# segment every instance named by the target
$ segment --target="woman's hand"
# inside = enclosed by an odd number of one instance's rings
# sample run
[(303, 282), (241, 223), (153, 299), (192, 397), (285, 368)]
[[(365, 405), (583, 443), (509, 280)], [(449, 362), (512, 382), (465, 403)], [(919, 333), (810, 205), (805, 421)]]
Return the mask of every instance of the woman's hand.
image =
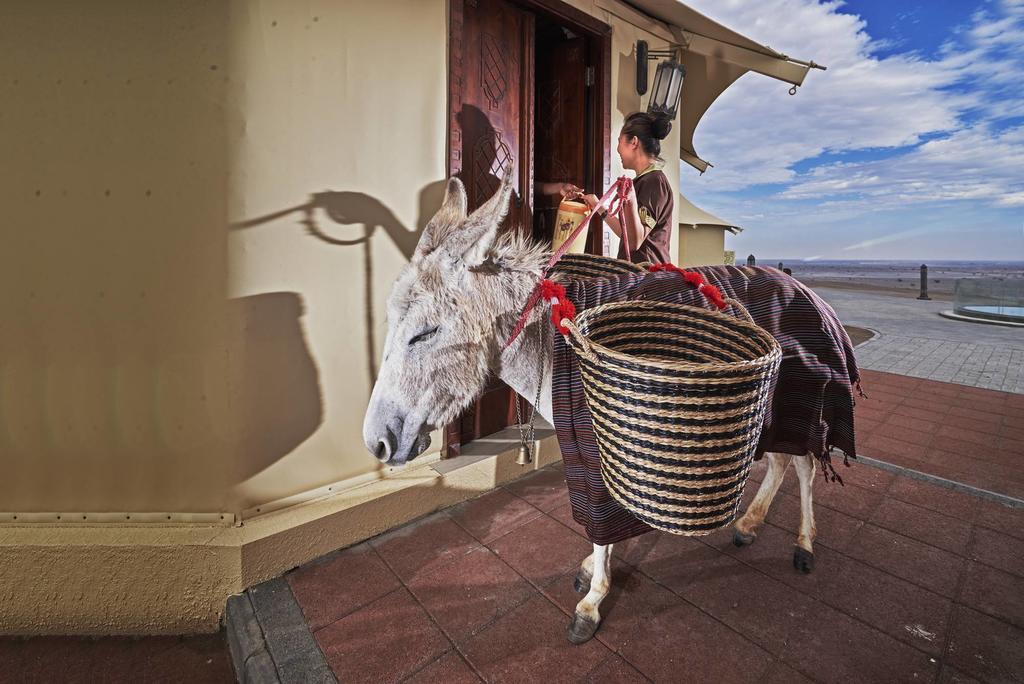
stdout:
[(537, 182), (534, 189), (540, 194), (550, 196), (559, 195), (564, 199), (574, 199), (580, 196), (583, 192), (583, 190), (571, 183), (565, 182)]
[(590, 210), (592, 210), (596, 207), (599, 202), (599, 198), (593, 194), (584, 194), (581, 198), (587, 205)]
[(559, 184), (558, 190), (563, 199), (575, 199), (583, 194), (583, 189), (568, 182)]

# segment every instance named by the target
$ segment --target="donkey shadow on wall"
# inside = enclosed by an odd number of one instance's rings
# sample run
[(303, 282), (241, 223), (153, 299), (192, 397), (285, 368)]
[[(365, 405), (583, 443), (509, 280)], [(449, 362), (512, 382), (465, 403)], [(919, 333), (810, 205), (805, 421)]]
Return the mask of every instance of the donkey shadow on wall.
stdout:
[(408, 230), (387, 206), (375, 198), (364, 193), (349, 191), (324, 191), (311, 194), (307, 202), (251, 219), (230, 224), (232, 230), (251, 228), (277, 220), (290, 214), (300, 214), (298, 224), (304, 228), (307, 235), (327, 244), (339, 247), (361, 247), (363, 254), (363, 298), (367, 356), (367, 376), (371, 387), (377, 376), (375, 356), (377, 350), (374, 314), (373, 265), (371, 238), (380, 231), (391, 241), (407, 261), (412, 257), (421, 232), (443, 202), (446, 180), (439, 180), (425, 186), (419, 193), (418, 217), (415, 231)]

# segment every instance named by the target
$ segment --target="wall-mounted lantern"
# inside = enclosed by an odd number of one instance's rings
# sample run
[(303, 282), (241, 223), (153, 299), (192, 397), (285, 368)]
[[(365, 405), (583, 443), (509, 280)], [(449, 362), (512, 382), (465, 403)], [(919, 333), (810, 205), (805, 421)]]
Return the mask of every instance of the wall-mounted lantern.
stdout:
[(648, 113), (663, 113), (671, 119), (675, 118), (680, 102), (685, 69), (677, 59), (678, 50), (681, 46), (671, 45), (665, 50), (650, 50), (646, 41), (638, 40), (636, 46), (637, 63), (636, 86), (638, 94), (645, 95), (648, 89), (647, 63), (661, 58), (666, 58), (658, 64), (654, 81), (654, 86), (647, 108)]

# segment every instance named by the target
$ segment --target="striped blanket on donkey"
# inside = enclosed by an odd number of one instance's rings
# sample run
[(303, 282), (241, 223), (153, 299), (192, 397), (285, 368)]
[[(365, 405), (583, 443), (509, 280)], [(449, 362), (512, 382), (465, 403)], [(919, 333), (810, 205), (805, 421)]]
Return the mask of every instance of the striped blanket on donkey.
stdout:
[[(850, 340), (831, 307), (800, 282), (774, 268), (715, 266), (689, 269), (699, 273), (727, 297), (735, 298), (745, 306), (756, 323), (777, 339), (784, 353), (773, 397), (767, 409), (756, 457), (768, 452), (815, 455), (828, 479), (839, 479), (829, 459), (832, 447), (844, 451), (844, 460), (855, 457), (853, 412), (855, 387), (859, 389), (859, 374)], [(552, 397), (555, 426), (562, 455), (574, 519), (585, 528), (589, 539), (597, 545), (611, 544), (652, 530), (612, 498), (601, 476), (600, 458), (575, 354), (561, 335), (554, 335)], [(565, 285), (566, 292), (579, 312), (604, 303), (637, 299), (656, 300), (705, 307), (704, 297), (673, 272), (637, 273), (602, 278), (574, 279), (580, 276), (570, 261), (556, 265), (553, 277)]]

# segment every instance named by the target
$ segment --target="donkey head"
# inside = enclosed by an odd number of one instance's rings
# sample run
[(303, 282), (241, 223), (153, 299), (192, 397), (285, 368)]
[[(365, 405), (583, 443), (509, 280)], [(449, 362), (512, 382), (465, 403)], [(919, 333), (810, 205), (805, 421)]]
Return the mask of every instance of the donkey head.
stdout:
[(500, 352), (493, 289), (482, 283), (493, 266), (486, 261), (508, 207), (511, 188), (511, 173), (507, 173), (495, 195), (467, 217), (467, 198), (462, 182), (452, 177), (448, 182), (443, 205), (426, 227), (411, 260), (398, 277), (387, 304), (388, 330), (380, 370), (365, 417), (363, 434), (366, 447), (382, 462), (401, 465), (421, 454), (429, 445), (429, 432), (451, 421), (483, 391), (491, 367)]

